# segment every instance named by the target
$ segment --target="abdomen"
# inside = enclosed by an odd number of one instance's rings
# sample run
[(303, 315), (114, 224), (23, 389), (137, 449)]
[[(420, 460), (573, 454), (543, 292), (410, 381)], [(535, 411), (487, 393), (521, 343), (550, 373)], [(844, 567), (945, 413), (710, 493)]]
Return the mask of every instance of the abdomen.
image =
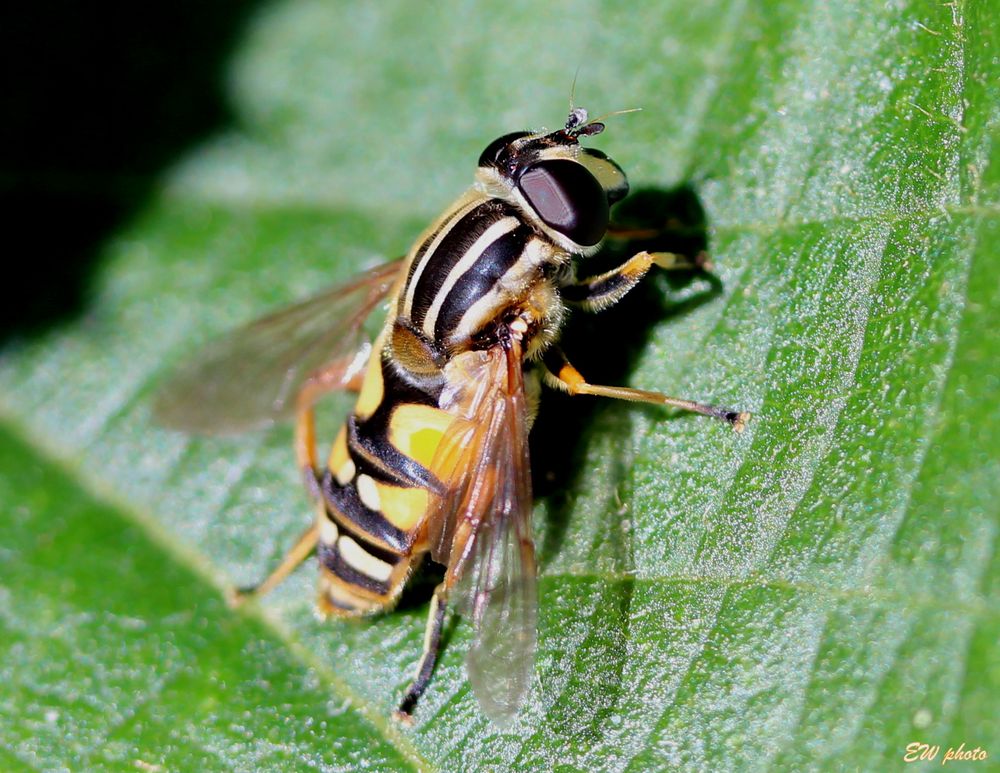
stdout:
[(441, 437), (454, 418), (437, 407), (436, 396), (415, 388), (403, 380), (384, 357), (381, 346), (376, 345), (356, 406), (337, 437), (320, 481), (323, 502), (317, 513), (319, 538), (318, 555), (321, 566), (319, 607), (325, 612), (342, 615), (362, 615), (376, 612), (394, 605), (410, 573), (427, 549), (423, 542), (425, 519), (433, 494), (441, 485), (430, 470)]

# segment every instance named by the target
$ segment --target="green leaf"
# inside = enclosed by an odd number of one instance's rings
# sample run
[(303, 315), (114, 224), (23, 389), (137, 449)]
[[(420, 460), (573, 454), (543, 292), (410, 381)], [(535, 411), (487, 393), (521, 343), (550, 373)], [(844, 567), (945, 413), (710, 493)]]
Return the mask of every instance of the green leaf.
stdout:
[[(35, 338), (9, 342), (0, 360), (0, 491), (8, 516), (0, 525), (0, 766), (15, 769), (397, 769), (901, 769), (908, 743), (1000, 750), (1000, 612), (1000, 506), (999, 244), (1000, 240), (1000, 22), (989, 3), (750, 2), (618, 4), (342, 4), (289, 0), (261, 10), (240, 46), (226, 81), (241, 120), (176, 161), (139, 217), (105, 245), (94, 299), (83, 318)], [(604, 352), (570, 326), (566, 348), (600, 376), (754, 411), (743, 437), (698, 417), (549, 395), (543, 404), (536, 475), (554, 474), (535, 511), (542, 565), (536, 688), (518, 721), (501, 731), (481, 717), (463, 676), (467, 627), (456, 626), (412, 731), (389, 719), (420, 653), (427, 594), (414, 593), (399, 611), (359, 624), (316, 621), (311, 614), (314, 576), (307, 566), (254, 610), (231, 612), (222, 603), (222, 587), (259, 578), (310, 520), (284, 429), (233, 439), (192, 439), (153, 426), (149, 406), (158, 379), (215, 333), (404, 251), (422, 227), (467, 184), (481, 147), (508, 130), (560, 122), (578, 63), (577, 101), (597, 113), (641, 104), (643, 113), (613, 118), (595, 144), (619, 161), (636, 187), (667, 189), (689, 182), (703, 202), (719, 284), (650, 277), (647, 291), (597, 320)], [(323, 424), (329, 434), (347, 403), (333, 400)]]

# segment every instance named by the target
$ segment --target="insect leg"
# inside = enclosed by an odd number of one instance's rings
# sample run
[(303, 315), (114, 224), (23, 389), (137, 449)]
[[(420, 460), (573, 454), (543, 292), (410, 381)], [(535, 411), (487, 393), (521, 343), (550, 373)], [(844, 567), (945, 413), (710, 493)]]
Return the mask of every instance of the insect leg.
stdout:
[(441, 646), (442, 631), (447, 607), (447, 582), (442, 582), (435, 590), (432, 598), (425, 636), (423, 653), (419, 663), (416, 676), (408, 688), (395, 713), (397, 719), (408, 724), (412, 722), (412, 713), (418, 701), (425, 691), (430, 681)]
[[(295, 448), (296, 457), (310, 494), (321, 503), (322, 495), (318, 485), (315, 443), (315, 403), (323, 394), (343, 389), (357, 392), (360, 388), (364, 371), (363, 365), (371, 348), (367, 348), (356, 354), (336, 360), (313, 374), (300, 388), (296, 403)], [(230, 605), (237, 606), (251, 596), (263, 596), (279, 584), (316, 549), (318, 538), (318, 521), (305, 530), (276, 568), (259, 584), (243, 588), (231, 589), (228, 594)]]
[(636, 254), (619, 266), (598, 276), (583, 279), (561, 288), (561, 295), (566, 302), (579, 306), (588, 311), (600, 311), (616, 303), (636, 285), (654, 264), (666, 270), (704, 268), (704, 253), (693, 260), (678, 254), (667, 252), (650, 252), (644, 251)]
[(257, 585), (248, 587), (231, 589), (227, 595), (228, 600), (231, 606), (238, 606), (252, 596), (257, 597), (263, 596), (279, 584), (304, 560), (312, 553), (316, 546), (318, 537), (318, 527), (314, 522), (299, 538), (280, 563), (265, 580)]
[(553, 387), (565, 391), (572, 395), (592, 395), (645, 403), (674, 407), (726, 421), (738, 432), (742, 432), (751, 416), (748, 412), (740, 412), (729, 409), (668, 396), (660, 393), (623, 387), (591, 385), (566, 358), (563, 352), (557, 347), (551, 347), (544, 356), (543, 361), (545, 383)]
[(317, 468), (315, 433), (315, 416), (314, 405), (322, 395), (339, 390), (359, 391), (363, 380), (364, 368), (358, 366), (358, 354), (336, 360), (313, 374), (302, 386), (297, 397), (294, 446), (297, 462), (303, 474), (307, 489), (315, 499), (320, 500), (321, 496), (317, 482)]

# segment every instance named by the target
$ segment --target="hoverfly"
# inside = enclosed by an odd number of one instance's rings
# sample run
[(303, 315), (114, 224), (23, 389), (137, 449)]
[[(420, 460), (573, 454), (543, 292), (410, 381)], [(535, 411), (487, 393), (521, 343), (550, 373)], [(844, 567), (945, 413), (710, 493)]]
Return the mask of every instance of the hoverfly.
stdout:
[[(596, 312), (617, 302), (655, 265), (665, 268), (694, 267), (694, 263), (676, 254), (641, 252), (599, 276), (577, 279), (574, 258), (594, 254), (610, 230), (609, 208), (630, 189), (622, 168), (601, 152), (581, 146), (580, 139), (599, 134), (606, 126), (576, 107), (561, 130), (509, 133), (489, 143), (479, 158), (474, 185), (426, 229), (405, 257), (369, 271), (351, 282), (254, 323), (219, 341), (171, 379), (157, 398), (156, 413), (163, 424), (188, 431), (220, 433), (249, 429), (287, 411), (295, 414), (295, 451), (316, 509), (315, 520), (276, 569), (258, 587), (237, 592), (237, 599), (268, 592), (315, 550), (320, 566), (318, 607), (323, 614), (353, 617), (386, 611), (396, 603), (408, 578), (426, 555), (447, 569), (432, 598), (423, 654), (396, 713), (407, 721), (431, 679), (449, 604), (470, 615), (475, 633), (467, 659), (468, 678), (484, 712), (501, 724), (514, 715), (529, 689), (536, 635), (536, 564), (531, 529), (532, 501), (528, 441), (542, 383), (573, 395), (595, 395), (676, 407), (725, 420), (740, 432), (750, 415), (631, 388), (590, 385), (556, 345), (569, 306)], [(359, 398), (322, 464), (315, 447), (314, 404), (321, 395), (337, 390), (357, 390)], [(363, 342), (362, 323), (384, 301), (387, 320), (373, 344)]]

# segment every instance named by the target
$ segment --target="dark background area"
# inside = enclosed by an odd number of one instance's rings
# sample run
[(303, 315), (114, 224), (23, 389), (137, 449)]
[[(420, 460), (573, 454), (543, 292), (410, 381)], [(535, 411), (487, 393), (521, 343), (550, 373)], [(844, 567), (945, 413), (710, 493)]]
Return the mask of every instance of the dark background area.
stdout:
[(4, 108), (0, 128), (0, 208), (4, 219), (5, 272), (0, 310), (0, 345), (14, 335), (29, 335), (69, 320), (84, 311), (101, 244), (142, 206), (161, 171), (184, 150), (232, 120), (222, 86), (225, 65), (254, 5), (230, 0), (202, 3), (185, 0), (156, 4), (115, 2), (96, 4), (52, 0), (28, 4), (6, 4), (0, 12), (0, 86)]

